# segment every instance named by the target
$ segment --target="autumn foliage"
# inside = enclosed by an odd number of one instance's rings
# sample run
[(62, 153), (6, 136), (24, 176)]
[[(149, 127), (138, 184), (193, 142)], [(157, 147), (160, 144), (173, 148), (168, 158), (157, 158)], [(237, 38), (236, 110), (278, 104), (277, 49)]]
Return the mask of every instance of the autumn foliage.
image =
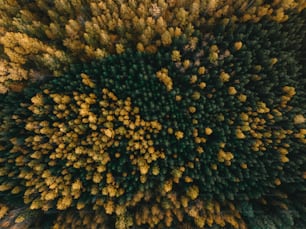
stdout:
[(31, 228), (44, 226), (48, 228), (249, 228), (301, 228), (305, 226), (305, 136), (306, 132), (305, 119), (305, 68), (302, 63), (305, 47), (305, 2), (301, 0), (247, 1), (214, 0), (106, 1), (57, 0), (53, 1), (27, 1), (7, 0), (0, 3), (0, 223), (0, 228)]

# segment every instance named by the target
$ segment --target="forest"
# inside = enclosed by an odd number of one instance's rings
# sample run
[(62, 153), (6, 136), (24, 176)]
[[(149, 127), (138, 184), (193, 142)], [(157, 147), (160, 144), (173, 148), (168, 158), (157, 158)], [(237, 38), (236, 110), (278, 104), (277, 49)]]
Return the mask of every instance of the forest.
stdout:
[(21, 229), (94, 229), (145, 229), (149, 228), (194, 229), (200, 228), (257, 229), (306, 229), (306, 91), (306, 2), (302, 0), (46, 0), (0, 0), (0, 228)]

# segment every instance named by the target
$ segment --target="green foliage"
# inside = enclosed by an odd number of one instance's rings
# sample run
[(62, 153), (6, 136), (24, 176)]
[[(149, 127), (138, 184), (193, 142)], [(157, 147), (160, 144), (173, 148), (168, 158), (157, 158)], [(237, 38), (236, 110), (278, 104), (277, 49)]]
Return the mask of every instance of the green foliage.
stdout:
[[(194, 220), (197, 226), (202, 224), (198, 220), (205, 215), (203, 208), (209, 209), (209, 204), (200, 204), (198, 215), (188, 215), (188, 211), (199, 202), (217, 201), (227, 206), (227, 202), (237, 203), (240, 213), (251, 228), (292, 228), (296, 217), (302, 224), (300, 213), (294, 215), (289, 211), (273, 210), (251, 202), (277, 190), (290, 195), (305, 190), (304, 173), (305, 156), (301, 152), (305, 152), (305, 122), (293, 121), (298, 117), (305, 117), (305, 81), (300, 81), (302, 68), (298, 58), (304, 32), (298, 33), (304, 21), (301, 17), (293, 17), (285, 23), (281, 24), (263, 19), (258, 23), (246, 23), (222, 22), (205, 35), (196, 32), (192, 40), (178, 39), (168, 48), (162, 48), (155, 54), (141, 53), (130, 49), (120, 55), (111, 55), (103, 59), (84, 64), (72, 65), (69, 72), (58, 78), (51, 79), (44, 83), (30, 85), (21, 93), (9, 93), (0, 97), (0, 139), (1, 191), (10, 196), (19, 194), (32, 209), (79, 209), (90, 206), (115, 217), (116, 224), (128, 218), (126, 211), (135, 213), (133, 220), (134, 224), (153, 227), (157, 224), (170, 226), (173, 221), (166, 217), (154, 224), (148, 219), (144, 219), (137, 210), (143, 205), (157, 206), (162, 215), (170, 209), (183, 209), (177, 199), (186, 198), (189, 202), (183, 211), (185, 218)], [(272, 198), (271, 203), (276, 200), (297, 212), (305, 211), (289, 198)], [(179, 217), (171, 212), (174, 224), (180, 222)], [(226, 221), (234, 227), (239, 220)]]

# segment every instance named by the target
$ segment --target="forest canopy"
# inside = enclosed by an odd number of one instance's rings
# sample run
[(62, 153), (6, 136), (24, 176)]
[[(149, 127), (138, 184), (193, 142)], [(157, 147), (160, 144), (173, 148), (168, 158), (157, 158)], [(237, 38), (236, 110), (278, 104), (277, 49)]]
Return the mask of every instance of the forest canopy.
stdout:
[(0, 228), (7, 228), (253, 228), (306, 228), (305, 164), (306, 70), (305, 63), (306, 51), (306, 3), (302, 0), (255, 0), (243, 1), (221, 0), (164, 0), (152, 1), (118, 0), (114, 1), (68, 0), (43, 1), (0, 0)]

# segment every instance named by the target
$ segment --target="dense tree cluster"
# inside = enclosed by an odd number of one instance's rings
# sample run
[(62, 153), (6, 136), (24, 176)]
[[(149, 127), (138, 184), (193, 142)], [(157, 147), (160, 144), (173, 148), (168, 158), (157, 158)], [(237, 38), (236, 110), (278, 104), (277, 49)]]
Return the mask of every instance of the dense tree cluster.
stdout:
[(212, 25), (221, 18), (225, 18), (235, 21), (245, 22), (250, 21), (257, 23), (261, 18), (266, 17), (273, 21), (282, 22), (288, 20), (288, 11), (293, 10), (300, 12), (306, 8), (306, 2), (302, 0), (194, 0), (146, 0), (142, 1), (130, 0), (109, 0), (105, 1), (87, 0), (56, 0), (52, 1), (38, 0), (33, 1), (23, 0), (0, 0), (0, 93), (5, 93), (9, 90), (19, 91), (29, 79), (36, 80), (45, 75), (61, 75), (71, 63), (85, 62), (105, 57), (110, 54), (122, 53), (128, 48), (133, 48), (143, 52), (156, 52), (159, 47), (171, 45), (174, 39), (181, 35), (191, 38), (194, 31), (200, 28), (206, 30), (207, 25)]
[[(136, 47), (123, 48), (117, 45), (117, 53), (88, 62), (71, 63), (60, 76), (41, 82), (32, 82), (19, 92), (10, 91), (0, 97), (0, 190), (3, 195), (0, 213), (0, 217), (5, 216), (10, 207), (21, 206), (27, 208), (17, 212), (14, 220), (3, 219), (0, 224), (8, 227), (10, 223), (21, 224), (37, 215), (50, 223), (53, 228), (95, 227), (100, 228), (128, 228), (132, 226), (140, 228), (200, 228), (209, 227), (246, 228), (292, 228), (305, 226), (305, 164), (305, 82), (301, 57), (302, 41), (305, 36), (303, 14), (290, 14), (286, 22), (272, 20), (268, 17), (259, 18), (255, 23), (251, 20), (240, 21), (224, 18), (207, 27), (207, 31), (195, 30), (191, 34), (179, 33), (170, 43), (151, 52), (144, 52)], [(51, 50), (45, 45), (41, 50)]]

